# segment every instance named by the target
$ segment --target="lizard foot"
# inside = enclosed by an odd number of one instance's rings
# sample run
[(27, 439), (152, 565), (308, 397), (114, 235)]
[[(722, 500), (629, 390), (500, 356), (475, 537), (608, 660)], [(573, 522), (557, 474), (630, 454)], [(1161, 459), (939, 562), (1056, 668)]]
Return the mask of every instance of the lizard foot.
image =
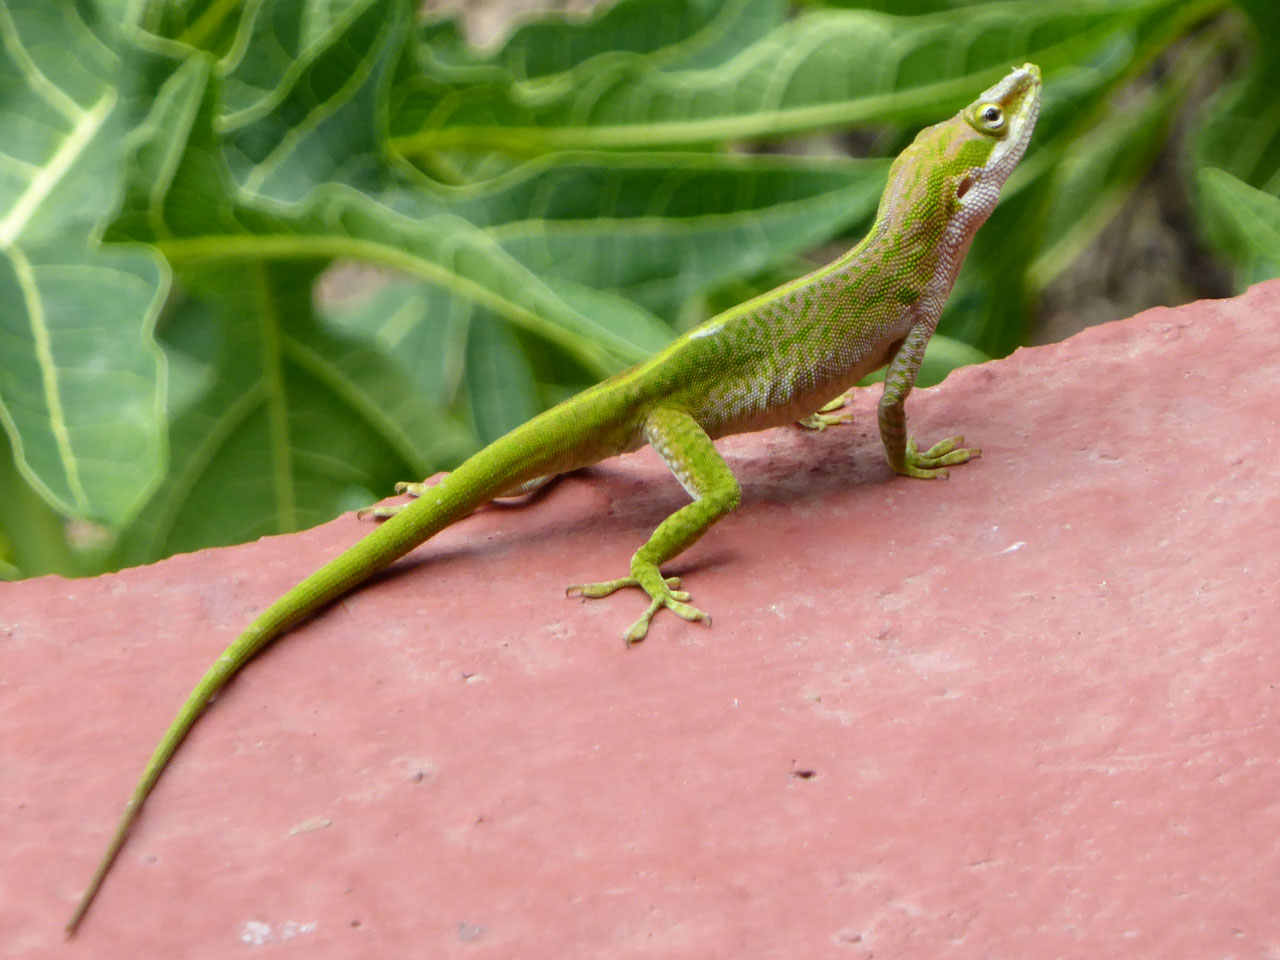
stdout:
[(798, 426), (817, 431), (822, 431), (831, 426), (852, 422), (854, 418), (852, 411), (836, 412), (847, 406), (852, 402), (855, 388), (851, 388), (823, 406), (816, 412), (797, 421)]
[(923, 453), (919, 452), (914, 437), (907, 440), (905, 463), (901, 469), (895, 468), (901, 474), (922, 479), (946, 479), (949, 475), (948, 466), (964, 463), (971, 459), (981, 456), (981, 450), (977, 448), (963, 448), (964, 436), (958, 435), (938, 442)]
[[(527, 481), (505, 492), (494, 500), (502, 501), (519, 499), (537, 491), (554, 479), (555, 475), (548, 475)], [(361, 509), (357, 513), (357, 519), (386, 519), (402, 511), (408, 504), (378, 505)], [(395, 484), (394, 491), (396, 495), (407, 495), (413, 498), (421, 497), (425, 492), (433, 487), (435, 483), (400, 481)], [(437, 483), (449, 474), (441, 474)]]
[(711, 616), (686, 602), (691, 598), (688, 592), (675, 589), (681, 584), (678, 577), (662, 577), (654, 567), (651, 576), (646, 575), (649, 571), (642, 571), (638, 574), (609, 581), (587, 584), (572, 585), (566, 588), (566, 596), (578, 595), (585, 599), (593, 599), (605, 597), (624, 587), (638, 587), (645, 590), (651, 598), (650, 606), (641, 617), (628, 627), (623, 636), (625, 643), (629, 646), (644, 639), (652, 619), (659, 610), (665, 607), (684, 619), (692, 622), (699, 621), (710, 624)]
[[(363, 508), (357, 512), (357, 519), (385, 519), (393, 516), (402, 511), (408, 504), (380, 505)], [(394, 489), (396, 495), (405, 494), (415, 498), (420, 497), (431, 486), (424, 482), (414, 482), (402, 481), (396, 483)]]

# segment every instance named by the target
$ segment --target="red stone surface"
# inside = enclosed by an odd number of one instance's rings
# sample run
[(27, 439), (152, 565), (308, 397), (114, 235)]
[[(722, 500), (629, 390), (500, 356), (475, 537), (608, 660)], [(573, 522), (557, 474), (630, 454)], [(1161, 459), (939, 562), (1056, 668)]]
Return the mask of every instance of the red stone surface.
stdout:
[(350, 515), (313, 530), (79, 582), (50, 578), (0, 587), (0, 957), (613, 958), (1131, 958), (1280, 957), (1280, 281), (1233, 300), (1156, 310), (959, 374), (908, 402), (913, 429), (929, 442), (960, 426), (986, 455), (932, 485), (890, 476), (877, 446), (873, 389), (857, 401), (858, 423), (818, 435), (789, 428), (725, 441), (722, 450), (744, 485), (745, 505), (673, 566), (716, 620), (711, 629), (660, 615), (646, 643), (626, 651), (618, 634), (643, 606), (634, 592), (585, 604), (562, 597), (565, 583), (620, 574), (634, 547), (684, 496), (649, 451), (570, 477), (528, 509), (489, 509), (438, 537), (385, 577), (270, 648), (215, 702), (162, 781), (78, 938), (65, 944), (60, 931), (153, 744), (196, 678), (257, 609), (363, 532)]

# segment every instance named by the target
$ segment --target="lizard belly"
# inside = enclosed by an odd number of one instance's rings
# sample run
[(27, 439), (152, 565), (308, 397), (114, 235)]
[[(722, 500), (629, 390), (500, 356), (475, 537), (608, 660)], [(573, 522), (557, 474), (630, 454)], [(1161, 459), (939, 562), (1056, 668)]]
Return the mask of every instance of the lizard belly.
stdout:
[(808, 416), (868, 374), (884, 366), (895, 354), (902, 341), (901, 336), (878, 344), (861, 358), (831, 357), (824, 363), (804, 364), (784, 371), (774, 370), (765, 376), (745, 376), (731, 379), (710, 392), (694, 415), (713, 438), (744, 432), (750, 432), (788, 424)]

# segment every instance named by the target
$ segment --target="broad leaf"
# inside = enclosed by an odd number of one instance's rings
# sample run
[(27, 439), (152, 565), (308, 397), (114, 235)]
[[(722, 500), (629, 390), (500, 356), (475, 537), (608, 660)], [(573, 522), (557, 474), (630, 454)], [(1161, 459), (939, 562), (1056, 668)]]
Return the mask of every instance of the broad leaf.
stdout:
[[(1203, 121), (1192, 142), (1192, 158), (1197, 173), (1194, 185), (1203, 234), (1217, 247), (1237, 258), (1243, 257), (1238, 278), (1240, 285), (1277, 274), (1277, 255), (1258, 251), (1253, 230), (1263, 222), (1271, 205), (1258, 194), (1280, 198), (1280, 117), (1275, 110), (1276, 92), (1280, 87), (1280, 63), (1274, 54), (1275, 39), (1280, 28), (1280, 7), (1268, 0), (1241, 0), (1240, 5), (1254, 28), (1252, 62), (1242, 78), (1228, 85), (1203, 111)], [(1256, 221), (1243, 206), (1249, 198), (1257, 202)]]
[(1197, 181), (1203, 195), (1203, 202), (1216, 212), (1219, 226), (1244, 262), (1243, 278), (1246, 283), (1280, 276), (1280, 198), (1252, 187), (1223, 170), (1208, 167), (1198, 172)]
[(153, 556), (252, 539), (269, 533), (301, 529), (386, 496), (395, 481), (425, 477), (441, 460), (456, 459), (466, 438), (441, 407), (420, 394), (385, 354), (320, 323), (312, 311), (311, 284), (319, 265), (302, 263), (208, 268), (186, 274), (196, 296), (179, 303), (163, 324), (163, 343), (170, 360), (171, 441), (178, 469), (171, 474), (125, 537), (117, 561), (134, 563)]
[[(1095, 1), (1064, 8), (1056, 4), (990, 4), (918, 17), (897, 17), (867, 10), (818, 10), (791, 19), (719, 65), (690, 68), (637, 54), (596, 56), (561, 74), (525, 81), (508, 70), (488, 72), (467, 83), (444, 71), (417, 89), (401, 91), (392, 130), (397, 149), (427, 161), (438, 150), (501, 150), (517, 154), (578, 147), (619, 149), (778, 136), (801, 131), (886, 121), (935, 120), (948, 114), (1018, 61), (1033, 60), (1048, 70), (1063, 65), (1098, 46), (1135, 16), (1174, 5), (1172, 0), (1120, 4)], [(504, 61), (501, 52), (490, 61), (496, 67)]]
[[(754, 272), (781, 256), (808, 249), (849, 226), (867, 221), (876, 208), (888, 163), (881, 161), (819, 161), (767, 156), (711, 156), (693, 153), (643, 154), (612, 158), (596, 154), (551, 156), (555, 163), (527, 165), (520, 174), (488, 186), (483, 205), (501, 211), (502, 221), (485, 232), (533, 273), (620, 293), (670, 323), (675, 321), (685, 303), (727, 279)], [(477, 223), (484, 214), (470, 205), (460, 210)]]
[(141, 68), (157, 66), (126, 46), (109, 22), (97, 19), (89, 6), (28, 0), (0, 4), (0, 27), (5, 39), (0, 56), (0, 102), (6, 122), (0, 153), (0, 416), (22, 476), (60, 511), (118, 525), (133, 514), (159, 477), (164, 461), (161, 360), (150, 333), (168, 283), (167, 271), (154, 252), (142, 248), (103, 250), (96, 239), (119, 197), (119, 178), (129, 142), (145, 118), (146, 100), (138, 97)]
[(778, 0), (624, 0), (599, 6), (591, 17), (553, 13), (519, 25), (499, 49), (488, 56), (467, 44), (453, 19), (424, 23), (419, 54), (427, 65), (426, 75), (464, 79), (475, 76), (507, 77), (522, 81), (567, 82), (566, 75), (598, 56), (620, 59), (638, 55), (669, 69), (701, 69), (719, 65), (762, 38), (782, 23), (787, 4)]

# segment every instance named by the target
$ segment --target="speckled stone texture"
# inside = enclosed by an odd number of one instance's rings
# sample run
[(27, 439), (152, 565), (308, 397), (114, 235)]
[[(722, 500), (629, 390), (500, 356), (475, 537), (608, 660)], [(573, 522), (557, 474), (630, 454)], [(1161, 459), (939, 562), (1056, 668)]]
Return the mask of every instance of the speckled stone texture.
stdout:
[(619, 575), (646, 532), (684, 501), (682, 491), (647, 450), (565, 479), (530, 507), (485, 509), (261, 655), (206, 714), (160, 785), (77, 939), (64, 944), (60, 930), (150, 749), (196, 678), (253, 613), (363, 532), (351, 515), (316, 529), (74, 583), (50, 577), (0, 588), (0, 957), (584, 958), (1241, 958), (1280, 957), (1280, 281), (1235, 299), (1158, 310), (960, 373), (907, 403), (913, 429), (928, 443), (960, 427), (986, 454), (942, 484), (894, 478), (884, 465), (874, 427), (875, 389), (859, 397), (856, 424), (816, 434), (785, 428), (721, 443), (744, 488), (744, 505), (673, 566), (715, 620), (711, 629), (661, 614), (644, 644), (626, 651), (618, 636), (644, 605), (635, 592), (585, 604), (562, 596), (564, 584)]

